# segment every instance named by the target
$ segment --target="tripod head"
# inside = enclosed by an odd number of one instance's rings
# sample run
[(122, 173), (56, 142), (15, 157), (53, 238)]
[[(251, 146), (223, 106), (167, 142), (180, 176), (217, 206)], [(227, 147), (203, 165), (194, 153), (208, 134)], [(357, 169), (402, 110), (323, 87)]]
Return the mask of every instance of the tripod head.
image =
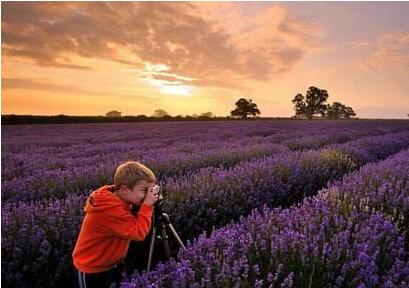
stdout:
[(155, 225), (161, 226), (159, 225), (163, 224), (170, 224), (169, 214), (163, 212), (162, 199), (161, 197), (155, 204), (154, 207), (154, 209)]

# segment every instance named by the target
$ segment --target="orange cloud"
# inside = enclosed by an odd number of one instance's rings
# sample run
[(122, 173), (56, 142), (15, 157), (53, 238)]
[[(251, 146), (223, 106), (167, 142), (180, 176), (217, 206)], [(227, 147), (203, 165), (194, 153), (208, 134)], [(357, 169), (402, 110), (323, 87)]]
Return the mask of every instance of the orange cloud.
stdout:
[(399, 68), (408, 69), (409, 65), (409, 33), (401, 32), (389, 32), (380, 34), (373, 43), (370, 43), (365, 47), (370, 49), (370, 55), (360, 62), (361, 67), (365, 69), (370, 69)]
[[(75, 61), (78, 57), (99, 58), (141, 68), (141, 62), (166, 65), (171, 74), (195, 79), (188, 84), (199, 86), (211, 86), (240, 88), (245, 86), (243, 79), (260, 80), (268, 80), (277, 75), (287, 73), (308, 53), (319, 47), (322, 34), (320, 28), (289, 13), (288, 9), (277, 5), (258, 11), (253, 15), (246, 15), (245, 4), (231, 3), (141, 2), (6, 2), (2, 6), (3, 57), (22, 57), (30, 60), (41, 66), (50, 66), (77, 69), (93, 69)], [(209, 17), (205, 14), (209, 9), (221, 11)], [(245, 22), (249, 24), (230, 25)]]
[(2, 78), (1, 89), (16, 89), (49, 91), (71, 93), (87, 95), (109, 95), (111, 94), (106, 92), (100, 91), (92, 91), (88, 90), (72, 85), (54, 84), (47, 82), (21, 78)]

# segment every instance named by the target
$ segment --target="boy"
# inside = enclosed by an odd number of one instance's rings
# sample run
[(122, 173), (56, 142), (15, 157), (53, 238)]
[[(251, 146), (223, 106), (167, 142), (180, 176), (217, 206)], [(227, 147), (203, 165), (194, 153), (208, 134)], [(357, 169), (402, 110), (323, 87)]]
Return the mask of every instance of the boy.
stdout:
[[(154, 193), (152, 189), (156, 181), (154, 173), (148, 168), (138, 162), (128, 161), (117, 168), (114, 177), (114, 185), (106, 185), (91, 193), (84, 207), (85, 215), (76, 245), (72, 254), (74, 265), (78, 271), (79, 288), (90, 288), (95, 287), (102, 288), (107, 287), (114, 282), (119, 285), (121, 279), (121, 263), (126, 256), (131, 240), (140, 241), (144, 240), (150, 230), (154, 203), (158, 200), (158, 195)], [(132, 204), (141, 206), (136, 216), (131, 214)]]

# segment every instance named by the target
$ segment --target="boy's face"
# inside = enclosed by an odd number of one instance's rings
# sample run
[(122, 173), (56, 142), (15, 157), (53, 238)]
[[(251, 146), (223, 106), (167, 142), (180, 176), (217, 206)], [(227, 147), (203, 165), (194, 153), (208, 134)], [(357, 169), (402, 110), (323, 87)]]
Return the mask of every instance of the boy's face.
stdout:
[(147, 194), (148, 188), (153, 187), (155, 183), (151, 182), (147, 182), (146, 180), (141, 180), (137, 182), (132, 190), (128, 189), (125, 185), (121, 185), (118, 195), (125, 201), (129, 204), (131, 204), (131, 203), (135, 205), (140, 206), (145, 198), (146, 194)]

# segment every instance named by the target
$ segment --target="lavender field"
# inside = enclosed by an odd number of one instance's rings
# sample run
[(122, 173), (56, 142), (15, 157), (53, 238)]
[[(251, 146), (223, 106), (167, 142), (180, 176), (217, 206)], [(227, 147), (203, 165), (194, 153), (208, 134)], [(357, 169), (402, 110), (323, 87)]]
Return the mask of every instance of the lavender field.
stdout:
[(141, 260), (138, 250), (143, 243), (132, 243), (126, 261), (129, 273), (120, 287), (409, 287), (409, 193), (409, 120), (297, 121), (251, 121), (131, 123), (10, 126), (2, 126), (2, 179), (1, 186), (2, 208), (2, 284), (6, 287), (76, 287), (77, 276), (71, 260), (71, 256), (84, 214), (82, 209), (88, 195), (99, 186), (111, 183), (115, 167), (126, 160), (136, 160), (148, 166), (156, 173), (164, 194), (164, 206), (183, 241), (188, 244), (186, 250), (174, 250), (175, 258), (157, 265), (149, 274), (135, 268)]

